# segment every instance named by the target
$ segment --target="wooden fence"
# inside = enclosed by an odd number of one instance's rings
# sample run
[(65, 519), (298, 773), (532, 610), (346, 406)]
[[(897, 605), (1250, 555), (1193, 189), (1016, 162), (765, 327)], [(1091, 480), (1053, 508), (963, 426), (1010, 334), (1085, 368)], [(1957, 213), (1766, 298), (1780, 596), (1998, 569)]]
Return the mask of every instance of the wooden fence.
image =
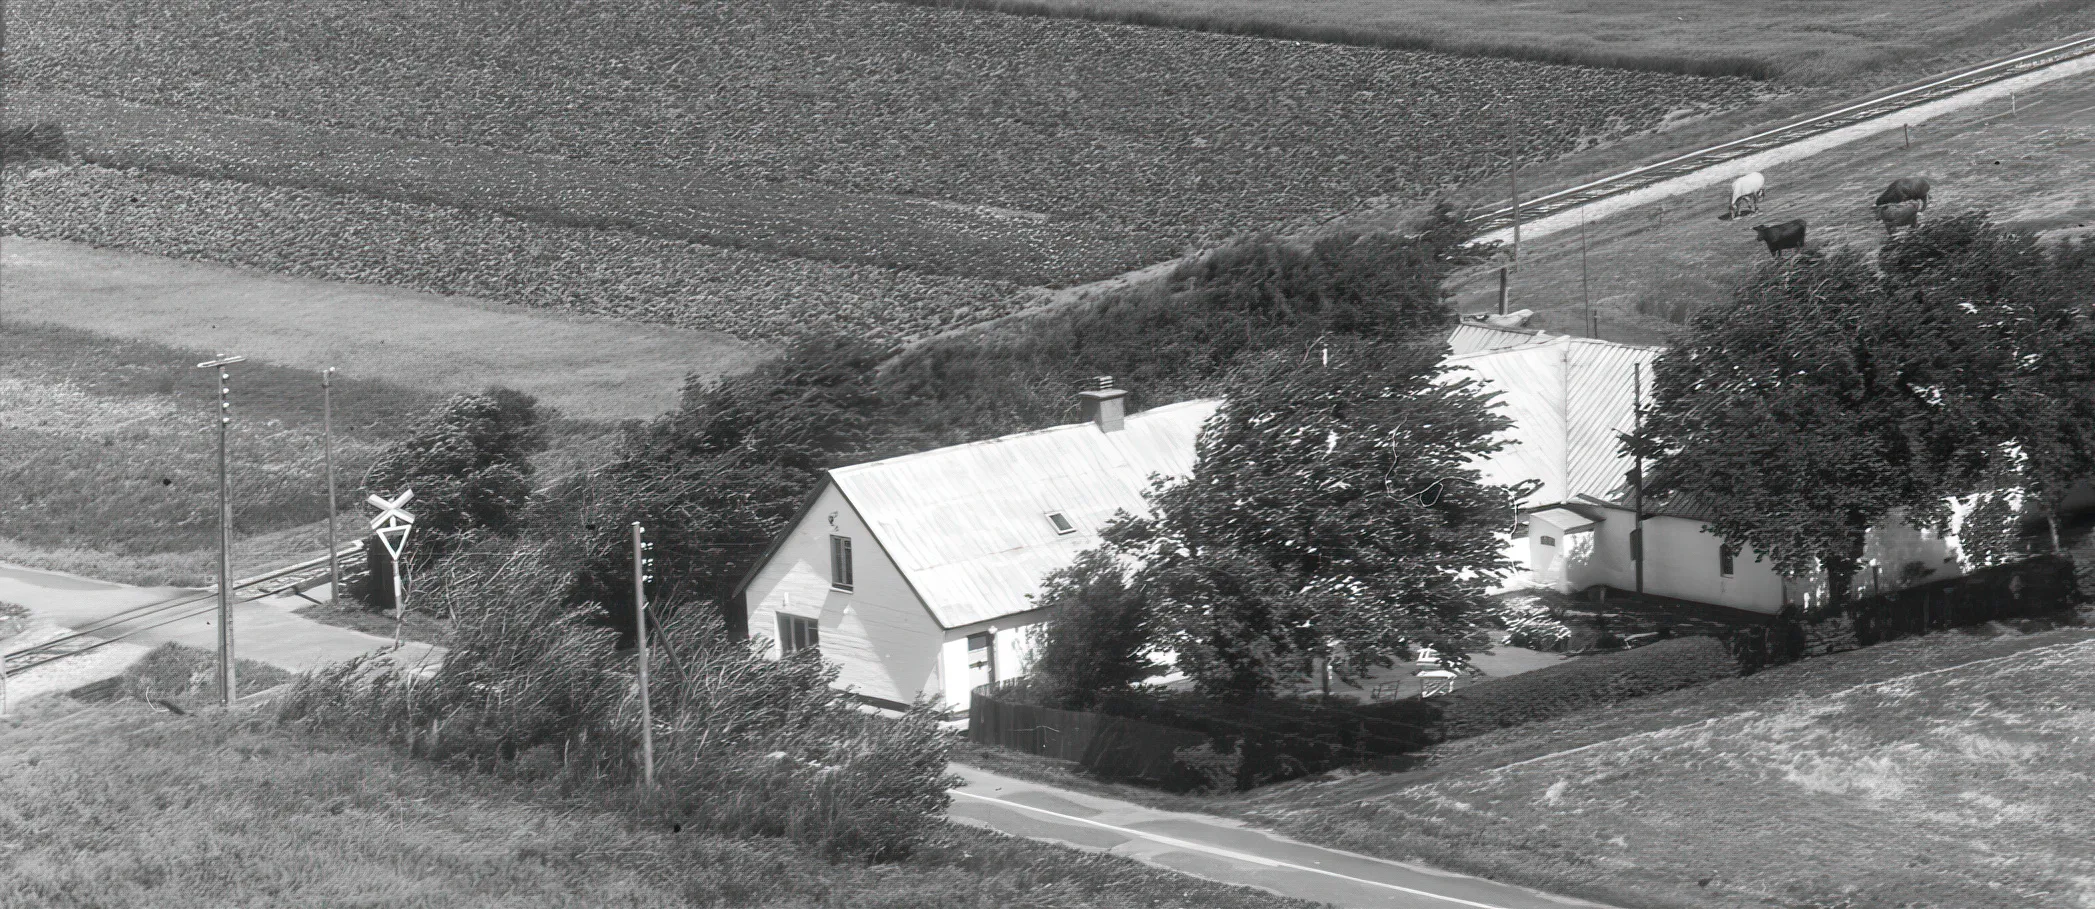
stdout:
[(1207, 744), (1210, 737), (1200, 732), (1098, 713), (1050, 708), (996, 695), (999, 686), (985, 686), (971, 694), (968, 731), (971, 741), (1074, 762), (1100, 775), (1144, 781), (1172, 787), (1184, 781), (1186, 770), (1179, 765), (1178, 751)]

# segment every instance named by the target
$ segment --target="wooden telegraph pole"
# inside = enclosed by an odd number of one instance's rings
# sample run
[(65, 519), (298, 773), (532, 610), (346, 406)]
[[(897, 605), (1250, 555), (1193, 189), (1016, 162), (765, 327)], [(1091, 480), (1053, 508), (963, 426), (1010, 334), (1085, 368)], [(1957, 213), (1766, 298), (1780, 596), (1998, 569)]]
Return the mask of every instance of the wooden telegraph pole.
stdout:
[(233, 704), (236, 679), (232, 625), (230, 576), (230, 534), (231, 514), (229, 489), (228, 446), (230, 417), (229, 365), (245, 361), (243, 356), (228, 356), (198, 364), (198, 368), (209, 368), (217, 371), (220, 387), (219, 451), (218, 458), (220, 513), (220, 544), (218, 580), (218, 664), (216, 674), (223, 707), (229, 707)]
[(329, 516), (326, 539), (330, 590), (329, 595), (329, 607), (338, 607), (340, 584), (336, 536), (337, 499), (335, 473), (332, 452), (331, 409), (331, 378), (336, 369), (328, 366), (323, 372), (323, 424), (325, 465), (329, 507)]
[(1638, 594), (1644, 593), (1645, 555), (1643, 493), (1644, 487), (1641, 428), (1641, 363), (1633, 363), (1633, 435), (1637, 444), (1633, 469), (1634, 497), (1633, 505), (1635, 513), (1632, 548), (1635, 571), (1635, 589)]
[(642, 734), (643, 788), (651, 793), (654, 786), (651, 704), (649, 677), (649, 658), (645, 585), (649, 577), (650, 560), (645, 553), (653, 544), (643, 542), (644, 527), (637, 521), (631, 524), (634, 569), (633, 576), (636, 626), (637, 668)]

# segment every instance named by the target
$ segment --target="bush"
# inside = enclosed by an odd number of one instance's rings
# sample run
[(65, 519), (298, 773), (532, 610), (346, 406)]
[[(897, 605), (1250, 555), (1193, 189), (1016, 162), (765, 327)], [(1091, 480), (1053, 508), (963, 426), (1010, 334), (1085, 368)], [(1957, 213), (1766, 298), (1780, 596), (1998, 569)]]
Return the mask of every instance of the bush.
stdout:
[(1039, 603), (1049, 610), (1028, 674), (1040, 687), (1047, 706), (1080, 707), (1123, 693), (1162, 669), (1145, 655), (1153, 635), (1147, 603), (1129, 587), (1122, 566), (1108, 551), (1094, 549), (1083, 554), (1070, 566), (1047, 575)]
[[(481, 544), (461, 551), (432, 570), (424, 601), (455, 616), (446, 661), (428, 678), (370, 660), (350, 661), (303, 678), (281, 704), (280, 721), (302, 729), (393, 743), (425, 758), (516, 777), (545, 779), (577, 792), (627, 787), (638, 776), (639, 706), (629, 655), (614, 649), (615, 635), (592, 625), (593, 606), (572, 607), (562, 598), (564, 566), (546, 548)], [(895, 721), (868, 717), (832, 686), (837, 669), (814, 659), (767, 660), (761, 648), (729, 639), (717, 622), (700, 613), (669, 617), (654, 627), (651, 690), (659, 793), (648, 808), (702, 830), (792, 837), (835, 855), (877, 860), (895, 858), (941, 822), (946, 801), (947, 740), (927, 706)]]
[(1367, 712), (1398, 718), (1429, 719), (1439, 740), (1477, 736), (1496, 729), (1542, 721), (1587, 709), (1740, 675), (1738, 664), (1722, 641), (1708, 637), (1688, 637), (1662, 641), (1626, 652), (1581, 657), (1539, 670), (1477, 683), (1441, 697), (1393, 702), (1364, 708)]

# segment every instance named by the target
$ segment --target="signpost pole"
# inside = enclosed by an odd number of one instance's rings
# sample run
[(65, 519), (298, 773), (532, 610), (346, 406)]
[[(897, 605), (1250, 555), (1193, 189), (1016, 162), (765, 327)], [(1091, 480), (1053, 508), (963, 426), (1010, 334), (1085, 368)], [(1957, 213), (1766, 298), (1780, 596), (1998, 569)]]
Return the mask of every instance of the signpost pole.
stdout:
[(336, 368), (328, 367), (323, 372), (323, 425), (325, 462), (329, 509), (326, 543), (328, 554), (329, 590), (329, 604), (330, 608), (338, 606), (340, 583), (335, 525), (338, 512), (336, 490), (336, 482), (332, 452), (331, 407), (331, 377)]
[(391, 557), (389, 562), (395, 606), (396, 620), (395, 647), (400, 646), (404, 639), (405, 595), (400, 572), (400, 559), (414, 522), (414, 515), (403, 507), (415, 495), (410, 489), (389, 500), (375, 494), (368, 495), (366, 501), (380, 510), (380, 514), (370, 522), (371, 528)]

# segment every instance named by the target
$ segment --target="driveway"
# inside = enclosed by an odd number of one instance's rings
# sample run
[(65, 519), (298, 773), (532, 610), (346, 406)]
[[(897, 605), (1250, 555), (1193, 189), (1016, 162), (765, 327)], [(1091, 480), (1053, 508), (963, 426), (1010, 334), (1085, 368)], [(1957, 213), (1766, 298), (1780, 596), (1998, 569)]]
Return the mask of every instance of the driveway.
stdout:
[(966, 781), (954, 791), (949, 815), (957, 822), (1089, 851), (1107, 852), (1204, 879), (1355, 909), (1592, 909), (1599, 904), (1545, 894), (1487, 880), (1305, 844), (1221, 817), (1170, 812), (1012, 778), (956, 763), (948, 768)]

